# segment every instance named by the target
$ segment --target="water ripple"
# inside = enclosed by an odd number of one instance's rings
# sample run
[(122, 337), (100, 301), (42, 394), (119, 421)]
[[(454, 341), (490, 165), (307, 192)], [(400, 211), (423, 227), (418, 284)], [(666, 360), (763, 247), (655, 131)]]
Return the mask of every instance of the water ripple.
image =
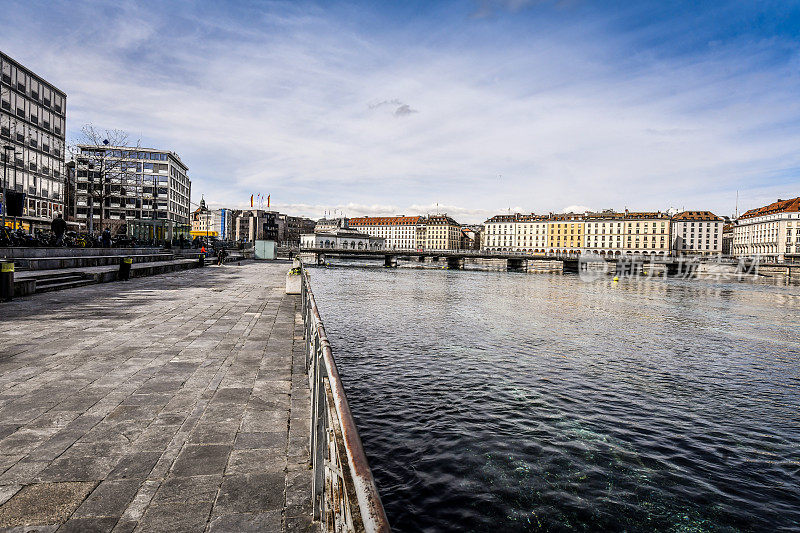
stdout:
[(356, 420), (391, 522), (396, 531), (721, 531), (800, 530), (800, 288), (769, 285), (670, 280), (582, 283), (577, 277), (435, 270), (330, 268), (314, 270), (312, 280)]

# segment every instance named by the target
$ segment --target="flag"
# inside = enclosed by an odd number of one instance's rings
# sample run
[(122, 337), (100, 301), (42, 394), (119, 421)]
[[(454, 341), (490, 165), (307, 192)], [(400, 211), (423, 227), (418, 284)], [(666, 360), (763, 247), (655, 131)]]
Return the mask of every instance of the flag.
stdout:
[(267, 208), (271, 207), (270, 206), (270, 196), (268, 193), (267, 200)]
[(250, 201), (251, 205), (251, 209), (253, 206), (253, 202), (254, 198), (252, 194), (251, 195)]

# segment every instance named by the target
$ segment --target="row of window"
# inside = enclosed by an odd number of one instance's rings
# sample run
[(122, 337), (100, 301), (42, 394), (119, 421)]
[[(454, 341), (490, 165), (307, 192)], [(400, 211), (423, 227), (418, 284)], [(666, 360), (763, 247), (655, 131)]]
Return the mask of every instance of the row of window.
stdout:
[(29, 98), (60, 114), (64, 114), (65, 110), (65, 97), (51, 86), (39, 79), (26, 73), (24, 70), (19, 68), (4, 58), (0, 58), (2, 65), (0, 69), (0, 80), (4, 84), (14, 88), (14, 90), (24, 94)]

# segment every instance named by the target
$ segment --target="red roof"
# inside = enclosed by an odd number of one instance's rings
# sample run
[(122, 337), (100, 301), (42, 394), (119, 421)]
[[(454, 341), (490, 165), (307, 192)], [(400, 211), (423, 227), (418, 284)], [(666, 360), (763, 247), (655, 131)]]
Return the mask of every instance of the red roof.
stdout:
[(679, 221), (722, 221), (723, 219), (709, 211), (684, 211), (674, 216), (672, 220)]
[(372, 226), (395, 225), (417, 225), (422, 221), (422, 217), (418, 216), (412, 216), (408, 217), (358, 217), (349, 219), (349, 226)]
[(779, 199), (775, 202), (766, 206), (760, 208), (752, 209), (744, 213), (740, 218), (750, 218), (772, 214), (788, 212), (800, 212), (800, 197), (788, 200), (783, 200)]

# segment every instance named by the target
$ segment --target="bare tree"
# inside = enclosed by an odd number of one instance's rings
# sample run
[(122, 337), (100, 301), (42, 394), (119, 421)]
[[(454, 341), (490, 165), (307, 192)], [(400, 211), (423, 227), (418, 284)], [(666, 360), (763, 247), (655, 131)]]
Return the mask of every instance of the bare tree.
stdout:
[(87, 196), (87, 231), (94, 233), (93, 221), (95, 205), (99, 206), (100, 224), (98, 230), (102, 231), (104, 222), (107, 222), (107, 210), (106, 201), (111, 195), (113, 185), (120, 185), (120, 192), (127, 190), (129, 180), (136, 180), (135, 173), (136, 169), (128, 159), (135, 159), (137, 156), (129, 156), (129, 152), (137, 152), (140, 147), (140, 140), (130, 143), (128, 134), (121, 130), (98, 130), (91, 123), (82, 126), (80, 138), (68, 148), (76, 162), (76, 176), (81, 176), (84, 171), (88, 179)]

